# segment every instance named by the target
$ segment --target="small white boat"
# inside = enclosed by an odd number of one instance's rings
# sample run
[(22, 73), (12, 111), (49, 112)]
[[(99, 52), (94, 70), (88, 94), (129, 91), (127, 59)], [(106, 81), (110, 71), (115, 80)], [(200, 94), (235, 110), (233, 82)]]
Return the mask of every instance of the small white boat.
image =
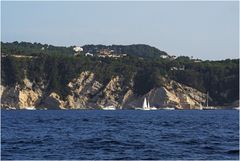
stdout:
[(26, 110), (36, 110), (35, 107), (25, 107)]
[(102, 107), (103, 110), (115, 110), (117, 109), (113, 106), (105, 106), (107, 107)]
[(239, 110), (240, 110), (240, 107), (237, 107), (235, 108), (232, 109)]
[(204, 110), (212, 110), (217, 109), (215, 107), (211, 106), (208, 106), (206, 107), (201, 108)]
[(165, 110), (175, 110), (175, 108), (171, 107), (166, 107), (161, 109)]
[(150, 107), (150, 110), (159, 110), (155, 107)]

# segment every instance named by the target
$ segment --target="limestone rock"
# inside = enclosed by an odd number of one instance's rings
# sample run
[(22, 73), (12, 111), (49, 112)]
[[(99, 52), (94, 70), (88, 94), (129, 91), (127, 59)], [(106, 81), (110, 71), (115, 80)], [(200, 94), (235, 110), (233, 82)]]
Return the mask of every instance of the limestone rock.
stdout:
[(135, 99), (135, 97), (133, 92), (130, 88), (125, 94), (122, 101), (122, 105), (121, 108), (129, 108), (131, 107), (127, 106), (129, 102)]
[(19, 96), (18, 98), (19, 92), (18, 87), (6, 87), (2, 94), (1, 101), (1, 108), (17, 109), (20, 107), (18, 105), (19, 101)]
[(4, 87), (4, 89), (2, 92), (1, 102), (1, 106), (2, 108), (19, 109), (25, 109), (34, 108), (39, 101), (42, 96), (42, 93), (41, 88), (40, 90), (36, 84), (34, 89), (33, 86), (33, 82), (32, 82), (26, 78), (23, 80), (23, 84), (21, 87), (19, 84), (15, 84), (15, 86), (11, 87)]
[(0, 85), (0, 99), (2, 97), (3, 91), (4, 91), (6, 87), (5, 87), (2, 85)]
[(41, 102), (39, 106), (43, 108), (52, 109), (64, 109), (64, 102), (57, 93), (53, 92)]
[(125, 90), (123, 88), (123, 78), (118, 77), (120, 76), (114, 76), (109, 82), (104, 89), (102, 94), (102, 98), (98, 100), (97, 104), (102, 107), (107, 106), (113, 106), (119, 108), (121, 108), (122, 101), (125, 93), (124, 92)]
[(169, 107), (173, 107), (179, 109), (200, 109), (203, 103), (205, 102), (206, 94), (203, 93), (197, 90), (187, 86), (181, 84), (176, 82), (177, 81), (172, 81), (168, 82), (165, 82), (164, 86), (158, 88), (154, 88), (148, 92), (148, 93), (141, 97), (137, 97), (136, 95), (136, 99), (125, 104), (128, 108), (131, 108), (142, 107), (142, 104), (145, 97), (149, 99), (150, 105), (159, 108)]
[(33, 84), (29, 79), (25, 78), (24, 77), (23, 82), (25, 85), (25, 87), (31, 89)]
[(35, 107), (36, 103), (38, 102), (39, 98), (41, 95), (41, 94), (36, 92), (32, 90), (27, 89), (25, 90), (20, 90), (19, 93), (19, 101), (18, 106), (19, 104), (20, 109), (27, 107)]
[(42, 79), (39, 83), (32, 82), (25, 77), (23, 81), (23, 85), (21, 87), (17, 84), (11, 87), (1, 85), (1, 108), (20, 109), (26, 109), (30, 107), (49, 109), (98, 109), (108, 106), (113, 106), (119, 109), (133, 109), (137, 107), (142, 107), (143, 100), (146, 96), (149, 99), (150, 105), (158, 108), (173, 107), (180, 109), (191, 109), (200, 108), (206, 99), (206, 94), (203, 93), (195, 89), (171, 80), (167, 80), (161, 77), (162, 87), (154, 88), (144, 95), (137, 95), (133, 90), (134, 82), (132, 78), (128, 83), (122, 75), (114, 76), (105, 84), (100, 83), (96, 78), (94, 73), (89, 71), (84, 71), (79, 74), (79, 76), (73, 79), (68, 83), (66, 88), (69, 88), (70, 92), (65, 98), (60, 98), (59, 94), (53, 91), (49, 94), (47, 90), (48, 84), (48, 80)]
[(93, 97), (99, 92), (103, 85), (97, 81), (95, 79), (94, 73), (87, 71), (83, 72), (79, 75), (79, 76), (68, 83), (68, 87), (70, 88), (71, 92), (71, 94), (67, 96), (66, 105), (66, 106), (70, 108), (77, 109), (87, 108), (88, 106), (88, 102), (91, 96), (92, 97)]

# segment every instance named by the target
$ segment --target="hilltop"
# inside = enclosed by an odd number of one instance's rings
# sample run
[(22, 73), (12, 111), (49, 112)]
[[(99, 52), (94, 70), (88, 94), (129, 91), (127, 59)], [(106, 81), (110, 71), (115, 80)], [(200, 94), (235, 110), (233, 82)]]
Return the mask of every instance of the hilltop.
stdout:
[(34, 56), (42, 54), (47, 54), (52, 55), (56, 54), (71, 55), (83, 54), (83, 55), (87, 53), (90, 55), (94, 56), (103, 55), (124, 55), (135, 56), (145, 58), (157, 58), (164, 55), (164, 56), (168, 56), (167, 53), (156, 48), (148, 45), (143, 44), (123, 45), (112, 45), (108, 46), (104, 45), (94, 45), (74, 46), (66, 47), (54, 46), (46, 44), (35, 43), (23, 42), (16, 42), (18, 41), (11, 43), (5, 43), (1, 42), (1, 45), (2, 53), (10, 54), (15, 55), (29, 55)]

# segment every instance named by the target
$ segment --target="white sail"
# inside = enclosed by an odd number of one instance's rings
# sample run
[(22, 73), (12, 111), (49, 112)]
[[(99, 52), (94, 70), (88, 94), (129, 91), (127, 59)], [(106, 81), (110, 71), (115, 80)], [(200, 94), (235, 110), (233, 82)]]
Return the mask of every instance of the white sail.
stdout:
[(147, 103), (147, 108), (150, 109), (150, 104), (148, 100)]
[(146, 98), (144, 98), (143, 107), (141, 108), (146, 109), (148, 108), (148, 107)]

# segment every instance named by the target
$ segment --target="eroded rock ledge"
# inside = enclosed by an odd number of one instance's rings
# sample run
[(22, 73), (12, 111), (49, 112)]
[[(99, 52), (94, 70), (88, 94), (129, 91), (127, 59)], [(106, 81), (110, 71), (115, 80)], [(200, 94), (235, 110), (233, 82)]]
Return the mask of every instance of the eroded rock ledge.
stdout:
[(47, 84), (42, 83), (48, 81), (44, 80), (41, 84), (33, 82), (26, 78), (23, 80), (24, 84), (21, 88), (18, 84), (12, 87), (7, 87), (1, 86), (1, 108), (12, 109), (25, 109), (29, 108), (42, 109), (100, 109), (107, 106), (113, 106), (119, 109), (133, 109), (137, 107), (141, 107), (143, 100), (145, 97), (149, 98), (150, 105), (158, 108), (173, 107), (180, 109), (195, 109), (200, 108), (205, 101), (207, 95), (195, 89), (179, 83), (173, 80), (169, 81), (165, 80), (163, 85), (158, 88), (154, 88), (144, 95), (136, 95), (133, 91), (133, 86), (134, 82), (132, 81), (126, 84), (123, 83), (124, 79), (122, 76), (115, 76), (105, 85), (101, 84), (96, 78), (94, 73), (85, 70), (84, 72), (80, 73), (78, 77), (70, 81), (67, 86), (70, 90), (69, 96), (68, 94), (66, 98), (61, 98), (58, 93), (54, 91), (50, 93), (46, 92)]

